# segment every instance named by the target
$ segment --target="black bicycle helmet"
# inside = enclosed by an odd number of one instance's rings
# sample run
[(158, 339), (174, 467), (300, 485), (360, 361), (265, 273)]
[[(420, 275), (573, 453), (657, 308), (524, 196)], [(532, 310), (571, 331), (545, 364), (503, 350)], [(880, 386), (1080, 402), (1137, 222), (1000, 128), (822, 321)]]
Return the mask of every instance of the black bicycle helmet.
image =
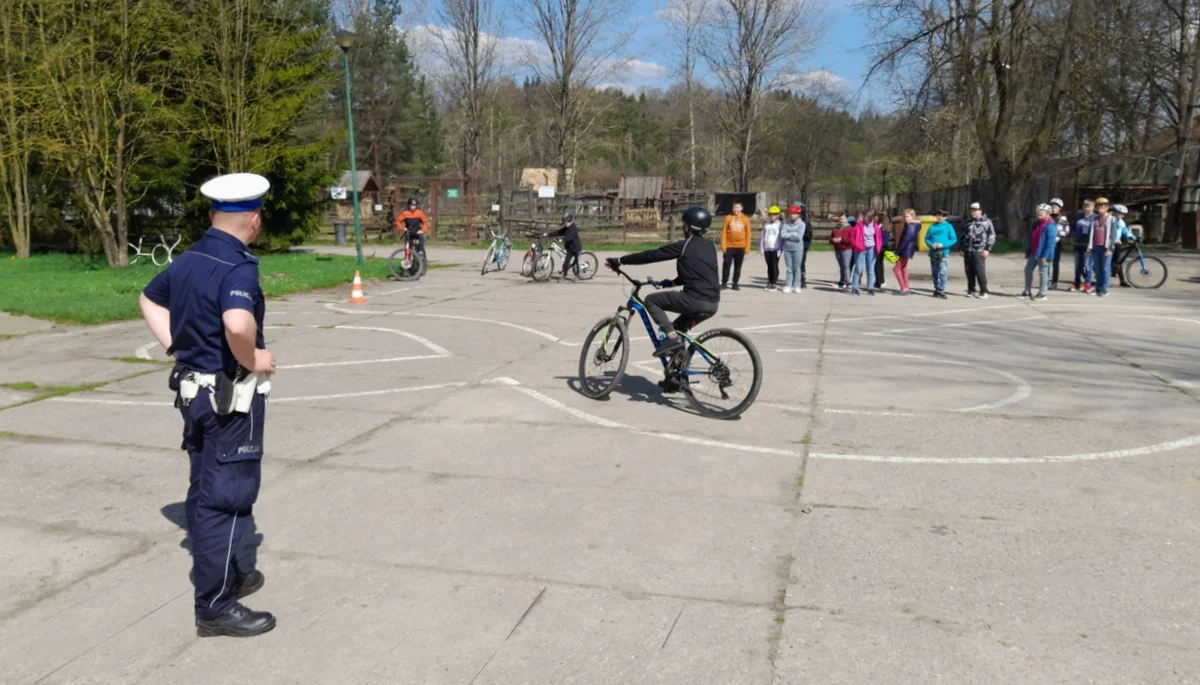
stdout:
[(568, 212), (563, 215), (562, 219), (564, 223), (569, 223), (575, 220), (575, 214), (571, 212)]
[(710, 227), (712, 219), (710, 212), (704, 208), (699, 206), (692, 206), (685, 210), (682, 215), (682, 221), (684, 225), (690, 227), (698, 233), (703, 233)]
[(408, 207), (415, 207), (419, 206), (419, 201), (414, 197), (410, 197), (407, 202)]

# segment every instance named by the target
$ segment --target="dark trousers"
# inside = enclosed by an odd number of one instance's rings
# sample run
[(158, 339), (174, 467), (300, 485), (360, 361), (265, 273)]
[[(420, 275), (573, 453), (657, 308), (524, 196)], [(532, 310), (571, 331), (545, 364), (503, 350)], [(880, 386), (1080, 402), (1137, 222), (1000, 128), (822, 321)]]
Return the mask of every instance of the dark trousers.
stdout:
[(966, 251), (964, 254), (964, 263), (968, 287), (968, 292), (972, 293), (977, 292), (977, 283), (978, 285), (978, 292), (982, 294), (988, 293), (986, 270), (986, 262), (981, 252), (975, 251)]
[(883, 289), (885, 282), (885, 277), (884, 266), (885, 258), (882, 251), (876, 257), (874, 267), (874, 277), (875, 281), (874, 286), (877, 289)]
[[(717, 312), (718, 303), (702, 299), (682, 291), (661, 291), (645, 296), (644, 301), (646, 311), (663, 332), (669, 334), (675, 331), (687, 331), (702, 321), (712, 317)], [(673, 322), (665, 312), (672, 312), (680, 314)]]
[(574, 270), (574, 274), (576, 278), (580, 278), (579, 256), (581, 252), (568, 250), (564, 259), (562, 271), (562, 277), (565, 278), (568, 272), (568, 270), (573, 264)]
[(780, 253), (777, 251), (764, 251), (763, 253), (767, 268), (767, 278), (769, 287), (773, 287), (777, 286), (779, 274), (779, 261)]
[(807, 287), (807, 275), (806, 262), (810, 251), (811, 241), (812, 240), (804, 242), (804, 250), (801, 259), (801, 287)]
[(263, 395), (255, 395), (249, 414), (216, 415), (210, 404), (210, 390), (203, 388), (187, 407), (180, 408), (184, 421), (183, 446), (189, 453), (191, 463), (189, 488), (185, 506), (187, 529), (193, 561), (192, 576), (196, 617), (205, 620), (215, 618), (235, 602), (234, 587), (241, 578), (254, 570), (252, 564), (239, 561), (237, 552), (247, 530), (253, 530), (253, 507), (260, 488), (266, 401)]
[(1075, 245), (1073, 249), (1075, 258), (1074, 287), (1078, 289), (1084, 284), (1090, 284), (1093, 276), (1090, 272), (1089, 260), (1087, 255), (1088, 249), (1086, 245)]
[(1131, 247), (1124, 247), (1118, 246), (1114, 247), (1112, 261), (1112, 276), (1117, 277), (1121, 286), (1125, 287), (1129, 287), (1125, 272), (1125, 266), (1126, 260), (1133, 251)]
[(729, 248), (724, 251), (723, 259), (722, 278), (722, 285), (728, 284), (730, 273), (730, 266), (733, 265), (733, 284), (736, 285), (739, 283), (744, 257), (746, 252), (745, 248)]
[(1062, 250), (1062, 244), (1061, 240), (1055, 246), (1050, 282), (1052, 288), (1056, 288), (1059, 279), (1060, 271), (1060, 265)]

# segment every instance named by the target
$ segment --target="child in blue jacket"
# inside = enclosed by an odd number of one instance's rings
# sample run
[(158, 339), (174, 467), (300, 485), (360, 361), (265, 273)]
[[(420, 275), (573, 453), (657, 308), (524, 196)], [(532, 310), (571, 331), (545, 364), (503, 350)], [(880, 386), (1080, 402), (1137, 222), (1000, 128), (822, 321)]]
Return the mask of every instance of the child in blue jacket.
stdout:
[(948, 257), (951, 249), (958, 241), (956, 233), (953, 227), (947, 220), (949, 213), (946, 209), (940, 209), (935, 212), (938, 221), (931, 225), (925, 235), (925, 245), (929, 249), (934, 287), (933, 296), (942, 299), (948, 299), (946, 293), (948, 270)]
[[(1057, 227), (1051, 215), (1052, 207), (1046, 203), (1037, 207), (1037, 217), (1031, 230), (1026, 250), (1025, 285), (1022, 297), (1031, 297), (1035, 300), (1045, 300), (1049, 279), (1049, 265), (1053, 259), (1057, 237)], [(1036, 268), (1039, 274), (1039, 290), (1035, 296), (1032, 292), (1033, 273)]]

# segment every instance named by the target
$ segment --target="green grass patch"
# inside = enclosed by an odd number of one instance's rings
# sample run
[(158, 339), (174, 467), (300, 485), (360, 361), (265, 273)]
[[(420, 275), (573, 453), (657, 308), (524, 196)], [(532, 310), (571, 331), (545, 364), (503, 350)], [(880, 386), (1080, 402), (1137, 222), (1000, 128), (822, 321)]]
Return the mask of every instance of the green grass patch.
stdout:
[(11, 390), (20, 391), (29, 391), (38, 389), (38, 387), (35, 383), (29, 382), (15, 382), (13, 383), (6, 383), (0, 384), (1, 387)]
[[(125, 269), (109, 269), (103, 259), (63, 254), (36, 255), (24, 260), (11, 259), (9, 253), (0, 253), (0, 292), (4, 293), (0, 306), (2, 311), (65, 323), (92, 324), (139, 318), (138, 297), (143, 288), (161, 269), (145, 262)], [(382, 279), (388, 277), (387, 258), (370, 258), (361, 268), (354, 257), (300, 253), (260, 255), (260, 276), (264, 293), (271, 299), (295, 292), (332, 287), (351, 282), (355, 269), (360, 269), (365, 279)], [(453, 266), (453, 264), (430, 264), (431, 269)]]
[(15, 437), (16, 434), (10, 431), (0, 431), (0, 438), (10, 438)]
[(151, 359), (145, 359), (134, 356), (124, 356), (122, 357), (111, 357), (110, 360), (134, 364), (169, 365), (173, 363), (169, 361), (163, 361)]

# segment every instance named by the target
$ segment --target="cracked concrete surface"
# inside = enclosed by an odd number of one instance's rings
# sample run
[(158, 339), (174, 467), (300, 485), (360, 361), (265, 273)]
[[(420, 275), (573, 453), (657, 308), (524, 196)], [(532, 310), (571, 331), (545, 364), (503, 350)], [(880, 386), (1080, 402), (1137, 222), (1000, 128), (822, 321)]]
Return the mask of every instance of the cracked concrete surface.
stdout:
[[(714, 422), (691, 415), (681, 398), (661, 396), (647, 367), (636, 366), (610, 401), (592, 402), (570, 390), (583, 335), (623, 300), (621, 282), (608, 274), (584, 284), (532, 284), (513, 273), (477, 275), (482, 252), (434, 251), (434, 258), (465, 265), (433, 271), (418, 284), (367, 283), (368, 306), (343, 305), (349, 289), (298, 295), (268, 304), (268, 340), (283, 365), (269, 409), (264, 483), (250, 546), (268, 583), (248, 604), (277, 613), (279, 628), (254, 640), (195, 638), (182, 512), (188, 467), (162, 372), (118, 361), (153, 341), (137, 321), (82, 329), (0, 318), (11, 337), (0, 339), (0, 382), (52, 385), (111, 382), (94, 390), (18, 406), (30, 393), (0, 390), (0, 455), (0, 680), (4, 683), (558, 683), (1113, 683), (1195, 683), (1200, 672), (1197, 577), (1200, 525), (1198, 285), (1196, 261), (1172, 259), (1172, 279), (1161, 292), (1115, 291), (1107, 300), (1058, 292), (1037, 305), (1008, 296), (1021, 291), (1022, 265), (1010, 258), (990, 259), (991, 300), (847, 296), (825, 287), (833, 255), (813, 254), (814, 288), (800, 295), (762, 292), (762, 260), (749, 258), (742, 292), (726, 294), (715, 324), (747, 329), (759, 348), (766, 372), (758, 403), (738, 422)], [(636, 337), (631, 363), (649, 360), (650, 344)], [(929, 287), (925, 263), (914, 262), (914, 287)], [(953, 264), (950, 292), (962, 291), (961, 265)], [(451, 353), (432, 356), (423, 339)], [(668, 265), (639, 270), (662, 277)], [(662, 434), (703, 438), (686, 444)]]

